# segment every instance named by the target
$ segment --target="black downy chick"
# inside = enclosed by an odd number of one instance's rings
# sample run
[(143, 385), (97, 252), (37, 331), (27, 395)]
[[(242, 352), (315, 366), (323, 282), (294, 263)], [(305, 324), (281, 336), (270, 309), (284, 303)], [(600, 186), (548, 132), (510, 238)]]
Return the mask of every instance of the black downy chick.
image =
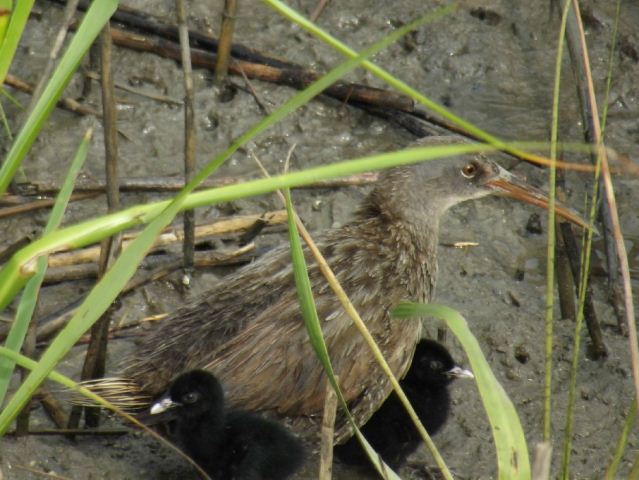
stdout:
[(278, 480), (287, 478), (302, 466), (304, 459), (303, 443), (278, 424), (249, 412), (238, 410), (225, 411), (223, 390), (217, 378), (207, 371), (193, 370), (177, 377), (172, 383), (167, 393), (151, 407), (151, 413), (173, 421), (175, 437), (184, 451), (214, 479), (225, 480)]
[[(410, 368), (406, 376), (399, 383), (428, 433), (432, 436), (443, 426), (448, 417), (450, 409), (450, 397), (447, 387), (456, 378), (472, 378), (472, 373), (457, 366), (444, 346), (432, 340), (424, 339), (418, 343)], [(394, 469), (399, 467), (421, 442), (421, 437), (413, 424), (396, 394), (393, 392), (365, 425), (360, 430), (375, 450), (390, 467)], [(346, 443), (335, 447), (335, 454), (344, 463), (372, 469), (370, 461), (356, 438), (352, 436)]]

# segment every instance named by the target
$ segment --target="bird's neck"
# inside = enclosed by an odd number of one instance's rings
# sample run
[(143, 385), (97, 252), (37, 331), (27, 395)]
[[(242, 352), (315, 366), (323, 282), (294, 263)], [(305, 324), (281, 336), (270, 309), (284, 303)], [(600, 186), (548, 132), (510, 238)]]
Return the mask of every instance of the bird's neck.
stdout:
[[(437, 272), (437, 263), (436, 258), (439, 228), (438, 216), (416, 221), (410, 221), (398, 216), (390, 217), (383, 214), (365, 216), (360, 212), (355, 224), (359, 232), (353, 234), (356, 238), (366, 239), (361, 243), (361, 248), (368, 250), (367, 254), (361, 256), (361, 261), (367, 263), (371, 276), (379, 269), (384, 269), (379, 274), (388, 280), (392, 280), (397, 285), (386, 285), (397, 290), (396, 295), (401, 295), (402, 299), (421, 302), (429, 301), (433, 293)], [(359, 258), (353, 258), (353, 262), (358, 262)]]
[(398, 200), (405, 194), (400, 191), (395, 191), (390, 201), (382, 189), (376, 189), (369, 194), (356, 213), (356, 219), (360, 222), (372, 221), (378, 224), (381, 228), (391, 230), (397, 234), (409, 238), (414, 242), (415, 248), (422, 250), (431, 250), (436, 246), (439, 232), (439, 220), (448, 208), (440, 202), (435, 202), (424, 204), (417, 204), (406, 199), (402, 201)]
[(437, 266), (438, 222), (436, 218), (434, 221), (419, 225), (411, 222), (396, 221), (389, 229), (391, 233), (391, 240), (397, 247), (395, 254), (397, 278), (404, 279), (407, 285), (413, 287), (409, 289), (409, 296), (406, 300), (428, 303), (434, 292), (438, 268)]

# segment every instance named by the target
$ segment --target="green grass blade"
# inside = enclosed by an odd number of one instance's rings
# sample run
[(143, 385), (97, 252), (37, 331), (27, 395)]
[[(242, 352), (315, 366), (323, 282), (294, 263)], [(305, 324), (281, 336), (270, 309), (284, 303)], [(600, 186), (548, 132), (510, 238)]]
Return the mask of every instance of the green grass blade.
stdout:
[(13, 60), (18, 45), (33, 5), (34, 0), (19, 0), (14, 6), (12, 0), (0, 0), (0, 8), (4, 11), (9, 10), (10, 15), (1, 15), (0, 20), (0, 87), (4, 82), (5, 78)]
[[(564, 441), (562, 454), (561, 479), (570, 479), (570, 461), (571, 457), (574, 426), (575, 406), (577, 395), (577, 378), (580, 356), (581, 335), (584, 319), (584, 312), (588, 283), (590, 279), (590, 265), (592, 250), (593, 231), (587, 231), (583, 242), (581, 255), (577, 315), (574, 334), (568, 393), (568, 400), (564, 432)], [(601, 151), (595, 150), (597, 154), (593, 184), (593, 190), (589, 216), (589, 221), (594, 223), (599, 205), (599, 197), (600, 177), (602, 166), (603, 156)], [(567, 0), (564, 15), (567, 15), (571, 4)], [(600, 136), (603, 143), (603, 129)], [(604, 107), (604, 113), (608, 108)], [(562, 18), (562, 22), (567, 21)]]
[(336, 381), (319, 321), (307, 272), (307, 268), (295, 220), (295, 215), (292, 204), (289, 190), (285, 188), (284, 193), (286, 201), (286, 206), (288, 217), (288, 224), (289, 238), (295, 283), (297, 289), (301, 311), (308, 331), (311, 343), (324, 368), (326, 371), (330, 382), (333, 386), (341, 403), (344, 399)]
[[(102, 0), (93, 2), (84, 16), (82, 21), (41, 96), (37, 101), (32, 112), (29, 116), (16, 138), (0, 169), (0, 195), (3, 194), (41, 129), (86, 52), (117, 7), (117, 0)], [(0, 79), (4, 79), (6, 71), (2, 71), (3, 66), (0, 62)], [(1, 59), (4, 54), (4, 47), (10, 39), (7, 39), (0, 54)], [(9, 27), (10, 31), (13, 23), (13, 16)], [(34, 2), (30, 1), (24, 1), (25, 5)], [(8, 37), (13, 36), (9, 30)]]
[(633, 398), (616, 446), (613, 452), (611, 462), (606, 471), (605, 479), (612, 480), (618, 478), (617, 473), (625, 450), (628, 444), (629, 436), (635, 425), (637, 410), (637, 404), (635, 399)]
[(634, 460), (630, 471), (627, 478), (629, 480), (639, 480), (639, 455), (637, 455)]
[(549, 171), (549, 196), (547, 213), (548, 219), (546, 276), (545, 303), (545, 315), (544, 380), (543, 395), (544, 399), (543, 406), (543, 440), (549, 443), (551, 439), (552, 397), (552, 365), (553, 343), (553, 322), (555, 279), (555, 251), (556, 231), (555, 212), (556, 190), (556, 165), (558, 132), (561, 68), (564, 49), (564, 39), (566, 27), (566, 23), (570, 0), (566, 0), (563, 10), (558, 38), (557, 52), (555, 63), (555, 73), (553, 89), (550, 154), (551, 163)]
[[(85, 331), (101, 316), (135, 272), (138, 265), (151, 247), (157, 236), (172, 220), (182, 208), (189, 194), (207, 177), (212, 173), (243, 144), (299, 107), (307, 102), (331, 84), (357, 66), (368, 56), (372, 55), (425, 21), (421, 19), (398, 30), (366, 49), (358, 56), (343, 63), (302, 91), (295, 95), (272, 113), (259, 122), (236, 140), (229, 148), (206, 165), (175, 197), (128, 247), (99, 281), (76, 311), (67, 325), (54, 340), (42, 356), (38, 365), (25, 380), (6, 407), (0, 414), (0, 434), (4, 434), (13, 420), (39, 385)], [(10, 262), (16, 268), (15, 255)], [(239, 190), (243, 192), (243, 185), (239, 185)]]
[(0, 51), (2, 50), (1, 46), (3, 45), (6, 37), (7, 30), (11, 16), (13, 8), (13, 0), (0, 0)]
[[(7, 337), (5, 345), (8, 349), (19, 352), (21, 348), (38, 299), (39, 291), (46, 272), (48, 259), (46, 255), (37, 259), (36, 274), (28, 281), (18, 306), (15, 318)], [(60, 224), (72, 193), (76, 178), (86, 159), (93, 130), (88, 130), (79, 145), (74, 158), (57, 197), (44, 232), (48, 233), (57, 229)], [(0, 358), (0, 404), (2, 406), (15, 364), (6, 358)]]
[(288, 215), (288, 228), (294, 277), (301, 310), (311, 343), (337, 396), (339, 403), (344, 410), (359, 440), (364, 447), (373, 464), (380, 474), (385, 475), (387, 479), (400, 479), (387, 465), (379, 465), (379, 455), (375, 452), (362, 435), (350, 413), (345, 399), (339, 387), (329, 356), (321, 328), (312, 292), (305, 259), (295, 220), (296, 216), (293, 208), (289, 190), (285, 188), (284, 193), (286, 201), (286, 207)]
[(433, 317), (443, 320), (460, 342), (468, 357), (492, 430), (497, 456), (498, 478), (505, 480), (529, 480), (531, 475), (530, 465), (527, 446), (523, 430), (517, 413), (508, 396), (493, 374), (476, 339), (470, 330), (465, 319), (458, 312), (448, 307), (434, 304), (402, 303), (393, 310), (392, 315), (399, 318), (405, 318), (417, 316), (424, 317)]

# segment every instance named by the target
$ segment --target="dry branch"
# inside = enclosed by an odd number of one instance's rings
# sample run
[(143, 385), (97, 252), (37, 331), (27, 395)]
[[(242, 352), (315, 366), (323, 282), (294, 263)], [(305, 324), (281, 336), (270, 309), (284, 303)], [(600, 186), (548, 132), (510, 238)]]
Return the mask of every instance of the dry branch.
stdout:
[[(196, 168), (196, 132), (194, 98), (194, 94), (190, 48), (188, 34), (188, 29), (186, 21), (186, 9), (184, 0), (176, 0), (176, 11), (178, 22), (184, 90), (184, 180), (186, 184), (194, 177)], [(183, 213), (184, 236), (183, 249), (184, 269), (188, 272), (193, 269), (195, 244), (195, 213), (192, 209)]]
[[(97, 117), (101, 117), (101, 112), (86, 106), (73, 99), (65, 96), (58, 101), (58, 106), (69, 111), (82, 115), (93, 115)], [(32, 94), (34, 90), (32, 86), (18, 78), (8, 73), (4, 83), (12, 87), (25, 93)]]
[[(238, 216), (225, 219), (209, 224), (197, 226), (195, 230), (196, 238), (234, 234), (248, 230), (257, 221), (265, 222), (267, 226), (282, 224), (286, 222), (286, 212), (281, 210), (261, 214)], [(49, 267), (58, 267), (75, 264), (95, 262), (99, 257), (100, 247), (95, 246), (83, 249), (53, 254), (49, 258)], [(183, 229), (171, 227), (160, 234), (150, 252), (156, 251), (160, 247), (184, 241)], [(123, 236), (123, 248), (126, 248), (137, 235), (136, 233), (128, 233)]]

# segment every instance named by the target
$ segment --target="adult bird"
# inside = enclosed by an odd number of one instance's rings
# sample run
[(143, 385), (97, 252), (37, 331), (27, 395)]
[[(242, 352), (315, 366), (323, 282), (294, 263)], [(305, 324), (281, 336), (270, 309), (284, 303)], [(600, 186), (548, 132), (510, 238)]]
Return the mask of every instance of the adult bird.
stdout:
[[(215, 374), (225, 386), (229, 403), (234, 407), (252, 411), (269, 411), (279, 417), (287, 417), (298, 432), (305, 434), (317, 432), (326, 389), (324, 372), (309, 341), (299, 307), (293, 276), (288, 245), (283, 244), (253, 263), (224, 278), (210, 290), (172, 313), (143, 337), (133, 357), (125, 362), (124, 379), (115, 384), (115, 396), (147, 401), (162, 392), (177, 374), (194, 369), (205, 369)], [(401, 301), (429, 302), (433, 294), (437, 273), (436, 256), (440, 218), (452, 205), (496, 193), (503, 193), (539, 205), (547, 205), (547, 196), (515, 177), (482, 154), (454, 157), (385, 170), (348, 224), (314, 235), (317, 245), (375, 339), (395, 375), (400, 378), (406, 373), (423, 329), (420, 319), (392, 320), (389, 311)], [(361, 336), (326, 283), (317, 265), (309, 260), (308, 272), (324, 336), (335, 372), (339, 375), (341, 388), (357, 421), (363, 424), (390, 394), (391, 386)], [(344, 419), (339, 418), (335, 430), (338, 443), (352, 433)], [(426, 137), (417, 146), (449, 144), (449, 137)], [(558, 204), (558, 213), (576, 222), (579, 218)], [(104, 381), (100, 392), (108, 394), (108, 380)]]
[[(458, 378), (473, 378), (472, 373), (457, 366), (448, 350), (441, 344), (431, 339), (423, 339), (417, 345), (411, 365), (405, 377), (401, 380), (400, 385), (427, 431), (430, 435), (434, 435), (445, 423), (449, 415), (451, 402), (448, 387), (452, 381)], [(397, 395), (393, 391), (381, 406), (360, 430), (374, 449), (391, 468), (395, 469), (402, 465), (406, 459), (420, 445), (421, 437)], [(335, 454), (344, 463), (370, 469), (374, 468), (356, 437), (351, 437), (348, 441), (335, 447)]]
[(304, 452), (301, 440), (297, 439), (283, 427), (276, 423), (249, 412), (226, 409), (222, 386), (212, 373), (200, 370), (193, 370), (180, 375), (171, 383), (165, 395), (154, 403), (150, 411), (151, 415), (161, 416), (163, 421), (171, 420), (176, 441), (192, 459), (214, 479), (225, 480), (284, 480), (300, 468), (304, 460)]

